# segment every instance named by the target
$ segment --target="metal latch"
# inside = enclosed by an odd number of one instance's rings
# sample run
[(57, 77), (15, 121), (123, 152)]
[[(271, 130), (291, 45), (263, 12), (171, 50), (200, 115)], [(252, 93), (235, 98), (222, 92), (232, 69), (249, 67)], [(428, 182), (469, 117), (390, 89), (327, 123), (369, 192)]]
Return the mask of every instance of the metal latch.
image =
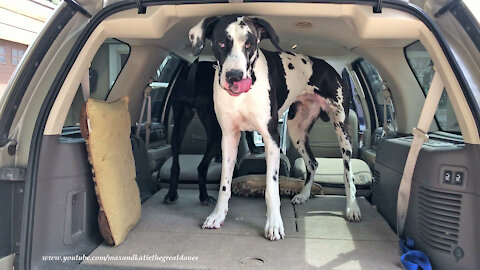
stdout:
[(146, 12), (146, 7), (143, 5), (141, 0), (136, 0), (137, 8), (138, 10), (138, 14), (145, 14)]
[(73, 8), (74, 10), (78, 11), (86, 17), (90, 19), (91, 17), (92, 19), (92, 15), (78, 3), (74, 0), (65, 0), (66, 4)]
[(26, 169), (24, 168), (16, 167), (12, 167), (10, 168), (0, 168), (0, 180), (7, 181), (25, 181), (26, 177)]
[(382, 0), (378, 0), (377, 4), (373, 6), (373, 13), (382, 13)]

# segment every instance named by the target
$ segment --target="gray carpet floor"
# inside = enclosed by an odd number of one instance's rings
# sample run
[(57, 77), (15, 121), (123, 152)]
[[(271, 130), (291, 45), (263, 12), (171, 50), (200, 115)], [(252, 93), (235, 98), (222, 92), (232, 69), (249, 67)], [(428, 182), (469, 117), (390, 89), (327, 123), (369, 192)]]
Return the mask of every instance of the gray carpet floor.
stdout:
[[(200, 206), (198, 199), (198, 190), (179, 190), (179, 199), (176, 205), (166, 205), (161, 202), (166, 191), (161, 190), (142, 205), (142, 219), (119, 247), (111, 247), (103, 243), (89, 256), (141, 256), (148, 255), (152, 258), (166, 256), (171, 257), (164, 260), (128, 260), (108, 261), (96, 260), (84, 261), (82, 265), (84, 269), (102, 267), (113, 269), (152, 268), (159, 269), (384, 269), (400, 269), (400, 254), (397, 237), (377, 211), (363, 198), (358, 198), (363, 220), (357, 223), (346, 222), (344, 218), (345, 196), (321, 196), (313, 198), (303, 205), (291, 205), (289, 198), (282, 198), (281, 210), (286, 234), (286, 239), (279, 241), (269, 241), (263, 237), (266, 208), (264, 198), (231, 197), (228, 216), (222, 228), (215, 230), (203, 230), (200, 226), (215, 206)], [(194, 260), (177, 260), (176, 255), (187, 257)], [(215, 198), (217, 193), (210, 192)]]

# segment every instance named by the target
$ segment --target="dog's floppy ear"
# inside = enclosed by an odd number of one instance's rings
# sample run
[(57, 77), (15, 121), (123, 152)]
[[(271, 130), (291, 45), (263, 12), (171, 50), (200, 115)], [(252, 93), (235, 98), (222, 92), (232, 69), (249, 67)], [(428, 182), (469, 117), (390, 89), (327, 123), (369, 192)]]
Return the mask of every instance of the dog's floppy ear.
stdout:
[(204, 46), (205, 38), (210, 38), (214, 27), (218, 21), (218, 17), (209, 17), (203, 19), (197, 24), (189, 30), (189, 39), (191, 44), (192, 52), (193, 56), (198, 56), (201, 52)]
[(266, 21), (262, 19), (258, 18), (251, 18), (251, 19), (254, 23), (256, 27), (261, 40), (268, 38), (272, 43), (275, 47), (278, 50), (282, 52), (285, 51), (280, 47), (279, 42), (279, 38), (278, 36), (271, 25)]

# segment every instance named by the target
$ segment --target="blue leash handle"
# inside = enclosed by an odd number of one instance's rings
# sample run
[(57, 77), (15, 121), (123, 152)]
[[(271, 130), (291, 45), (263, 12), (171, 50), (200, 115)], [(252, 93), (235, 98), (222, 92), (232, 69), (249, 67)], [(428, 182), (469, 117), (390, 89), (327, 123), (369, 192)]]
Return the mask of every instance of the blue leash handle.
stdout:
[(427, 256), (424, 252), (417, 250), (413, 250), (414, 246), (414, 239), (406, 238), (408, 239), (401, 239), (399, 243), (400, 244), (400, 248), (402, 252), (401, 261), (402, 264), (406, 270), (432, 270), (431, 264)]

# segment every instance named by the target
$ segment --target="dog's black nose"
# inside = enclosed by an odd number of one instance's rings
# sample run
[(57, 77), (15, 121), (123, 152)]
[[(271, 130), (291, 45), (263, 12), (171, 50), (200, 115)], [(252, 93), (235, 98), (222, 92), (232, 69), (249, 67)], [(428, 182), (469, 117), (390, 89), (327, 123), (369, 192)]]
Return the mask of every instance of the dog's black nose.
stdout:
[(229, 83), (232, 84), (235, 82), (242, 80), (243, 76), (243, 72), (241, 70), (235, 69), (236, 70), (231, 70), (227, 72), (226, 73), (226, 78)]

